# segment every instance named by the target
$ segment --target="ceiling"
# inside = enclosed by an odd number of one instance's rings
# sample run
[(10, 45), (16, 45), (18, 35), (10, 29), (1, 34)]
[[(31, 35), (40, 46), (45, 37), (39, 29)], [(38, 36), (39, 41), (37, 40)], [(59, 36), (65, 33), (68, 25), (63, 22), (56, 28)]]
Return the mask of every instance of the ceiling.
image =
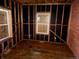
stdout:
[(70, 0), (17, 0), (21, 3), (31, 4), (44, 3), (66, 3), (64, 2), (69, 3), (72, 1)]

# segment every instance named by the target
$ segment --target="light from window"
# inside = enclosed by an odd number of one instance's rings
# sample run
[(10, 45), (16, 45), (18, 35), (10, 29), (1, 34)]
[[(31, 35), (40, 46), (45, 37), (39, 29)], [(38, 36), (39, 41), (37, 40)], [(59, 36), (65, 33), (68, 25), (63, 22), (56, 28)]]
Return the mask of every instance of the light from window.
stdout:
[(41, 13), (37, 13), (36, 16), (36, 34), (49, 34), (49, 30), (50, 18), (50, 13), (45, 13), (47, 12), (43, 13), (45, 12)]
[(11, 10), (1, 9), (0, 10), (0, 39), (2, 39), (8, 37), (12, 37), (12, 23)]

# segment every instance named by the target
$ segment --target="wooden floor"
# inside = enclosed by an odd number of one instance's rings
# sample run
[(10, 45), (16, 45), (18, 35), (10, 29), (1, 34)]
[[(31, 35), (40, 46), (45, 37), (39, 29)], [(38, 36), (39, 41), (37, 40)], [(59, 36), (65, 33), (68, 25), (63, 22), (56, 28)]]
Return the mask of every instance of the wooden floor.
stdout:
[(11, 49), (11, 51), (5, 54), (4, 55), (4, 59), (75, 59), (75, 58), (69, 48), (64, 44), (52, 44), (45, 42), (34, 41), (30, 41), (24, 40), (25, 41), (21, 41), (21, 42), (17, 44), (17, 46)]

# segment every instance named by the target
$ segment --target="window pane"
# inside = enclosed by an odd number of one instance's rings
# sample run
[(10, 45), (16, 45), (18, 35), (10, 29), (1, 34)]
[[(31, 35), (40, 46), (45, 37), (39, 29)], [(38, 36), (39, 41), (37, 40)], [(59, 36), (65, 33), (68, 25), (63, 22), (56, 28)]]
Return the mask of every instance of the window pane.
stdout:
[(48, 20), (49, 16), (47, 15), (38, 15), (38, 23), (48, 23)]
[(39, 24), (38, 25), (38, 32), (48, 33), (47, 32), (48, 27), (47, 29), (48, 26), (47, 25)]
[(0, 11), (0, 24), (7, 24), (7, 20), (5, 19), (7, 19), (6, 14), (6, 12), (4, 12)]
[(8, 26), (0, 26), (0, 39), (6, 37), (8, 37)]
[(37, 24), (36, 26), (37, 28), (36, 27), (37, 33), (42, 34), (49, 34), (49, 25), (50, 17), (50, 13), (37, 13), (37, 18), (36, 22)]

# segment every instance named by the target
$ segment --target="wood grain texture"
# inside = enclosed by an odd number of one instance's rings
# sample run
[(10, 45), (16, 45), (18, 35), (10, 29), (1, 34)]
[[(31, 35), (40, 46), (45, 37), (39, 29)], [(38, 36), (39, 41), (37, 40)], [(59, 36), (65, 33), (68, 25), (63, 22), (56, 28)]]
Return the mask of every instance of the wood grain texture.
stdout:
[(75, 59), (75, 58), (70, 50), (67, 45), (63, 44), (51, 44), (47, 42), (31, 41), (30, 39), (29, 41), (25, 40), (23, 41), (22, 41), (19, 43), (18, 43), (16, 47), (12, 48), (10, 52), (4, 55), (4, 59)]

